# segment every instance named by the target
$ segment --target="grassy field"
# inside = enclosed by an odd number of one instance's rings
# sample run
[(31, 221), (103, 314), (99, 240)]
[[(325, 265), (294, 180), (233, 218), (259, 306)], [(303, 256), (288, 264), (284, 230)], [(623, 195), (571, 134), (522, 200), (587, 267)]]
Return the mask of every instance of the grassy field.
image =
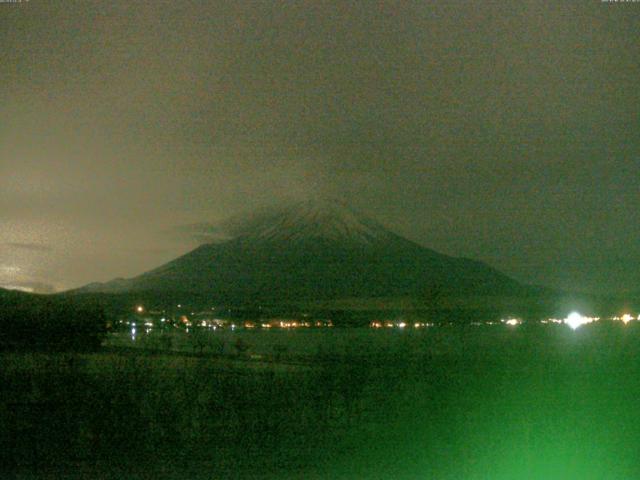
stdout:
[[(397, 332), (343, 331), (310, 340), (300, 336), (277, 360), (271, 355), (234, 354), (153, 353), (143, 349), (110, 349), (94, 354), (5, 353), (0, 356), (0, 462), (4, 478), (185, 478), (490, 479), (629, 479), (640, 477), (640, 324), (593, 324), (573, 331), (564, 326), (472, 327), (443, 327), (401, 336)], [(257, 333), (247, 340), (257, 352), (262, 337)]]

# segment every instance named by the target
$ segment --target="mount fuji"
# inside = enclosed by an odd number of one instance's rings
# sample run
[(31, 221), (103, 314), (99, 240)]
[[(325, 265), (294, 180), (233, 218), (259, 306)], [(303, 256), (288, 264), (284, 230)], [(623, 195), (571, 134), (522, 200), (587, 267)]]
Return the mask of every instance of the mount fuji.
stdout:
[(210, 295), (222, 301), (253, 303), (259, 300), (287, 301), (303, 299), (312, 300), (401, 296), (420, 296), (433, 289), (456, 294), (479, 294), (512, 293), (524, 288), (517, 282), (480, 261), (448, 256), (422, 246), (390, 231), (374, 220), (353, 210), (338, 201), (306, 201), (261, 210), (247, 216), (235, 217), (207, 230), (210, 241), (164, 265), (135, 277), (87, 285), (76, 292), (186, 294)]

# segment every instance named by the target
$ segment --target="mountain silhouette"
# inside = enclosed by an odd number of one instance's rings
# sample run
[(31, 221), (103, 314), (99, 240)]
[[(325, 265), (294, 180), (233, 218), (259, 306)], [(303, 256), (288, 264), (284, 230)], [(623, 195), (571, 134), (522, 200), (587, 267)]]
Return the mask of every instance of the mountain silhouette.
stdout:
[(279, 300), (361, 298), (400, 296), (422, 296), (435, 290), (459, 294), (511, 293), (524, 288), (514, 280), (481, 262), (442, 254), (395, 234), (372, 219), (337, 201), (305, 201), (287, 205), (263, 209), (252, 214), (232, 218), (210, 229), (216, 240), (202, 245), (190, 252), (157, 268), (130, 279), (118, 279), (104, 283), (95, 283), (77, 290), (83, 292), (124, 293), (137, 292), (181, 292), (211, 295), (212, 299), (223, 301), (248, 302), (265, 299)]

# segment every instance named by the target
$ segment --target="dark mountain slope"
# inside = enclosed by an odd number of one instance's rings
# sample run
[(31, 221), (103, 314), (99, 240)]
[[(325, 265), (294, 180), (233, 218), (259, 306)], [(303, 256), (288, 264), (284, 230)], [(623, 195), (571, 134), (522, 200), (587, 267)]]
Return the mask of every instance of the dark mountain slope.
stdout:
[(481, 262), (443, 255), (396, 235), (375, 222), (338, 203), (319, 203), (305, 202), (291, 206), (266, 210), (250, 216), (232, 219), (219, 226), (215, 232), (221, 241), (204, 245), (158, 268), (128, 280), (119, 279), (105, 284), (93, 284), (81, 290), (87, 292), (187, 292), (210, 294), (219, 300), (252, 301), (258, 299), (314, 299), (408, 295), (420, 295), (434, 288), (453, 293), (477, 294), (490, 293), (515, 293), (523, 288), (518, 283)]

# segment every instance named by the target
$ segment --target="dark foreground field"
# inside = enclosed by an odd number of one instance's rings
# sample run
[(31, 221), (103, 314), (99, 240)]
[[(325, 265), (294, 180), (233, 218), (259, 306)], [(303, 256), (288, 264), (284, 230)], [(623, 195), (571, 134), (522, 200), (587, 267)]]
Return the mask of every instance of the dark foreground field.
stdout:
[(241, 358), (149, 353), (116, 349), (93, 354), (46, 354), (4, 353), (0, 358), (0, 459), (2, 478), (173, 479), (263, 478), (392, 479), (640, 479), (640, 325), (593, 324), (572, 332), (567, 326), (526, 327), (442, 327), (406, 334), (407, 350), (396, 336), (388, 349), (384, 335), (401, 335), (397, 332), (377, 332), (371, 341), (380, 345), (379, 354), (357, 354), (358, 348), (337, 352), (321, 348), (314, 358), (285, 355), (278, 362), (252, 359), (248, 353)]

